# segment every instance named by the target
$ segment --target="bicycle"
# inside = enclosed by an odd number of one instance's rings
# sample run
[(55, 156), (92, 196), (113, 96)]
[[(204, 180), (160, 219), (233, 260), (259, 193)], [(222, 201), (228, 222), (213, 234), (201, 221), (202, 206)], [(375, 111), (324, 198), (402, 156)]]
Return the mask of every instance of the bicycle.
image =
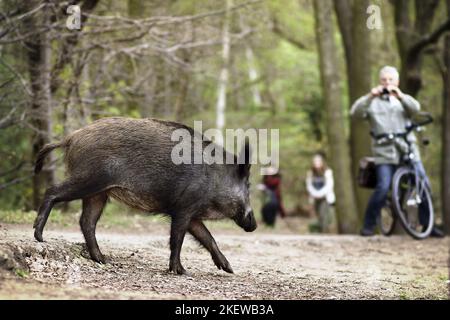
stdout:
[[(391, 192), (386, 203), (381, 212), (378, 222), (381, 233), (388, 236), (392, 234), (398, 220), (409, 235), (416, 239), (423, 239), (429, 236), (432, 230), (434, 222), (434, 212), (431, 194), (431, 188), (427, 179), (421, 175), (417, 163), (414, 158), (412, 144), (407, 138), (412, 131), (422, 131), (424, 126), (434, 121), (432, 117), (429, 113), (421, 113), (418, 114), (426, 119), (420, 122), (413, 122), (405, 128), (405, 132), (399, 133), (384, 134), (373, 136), (379, 143), (391, 142), (396, 143), (395, 139), (402, 139), (406, 145), (406, 149), (402, 152), (399, 166), (396, 170), (392, 179)], [(428, 207), (427, 214), (421, 217), (419, 209), (421, 205)], [(429, 141), (424, 139), (423, 144), (428, 145)]]

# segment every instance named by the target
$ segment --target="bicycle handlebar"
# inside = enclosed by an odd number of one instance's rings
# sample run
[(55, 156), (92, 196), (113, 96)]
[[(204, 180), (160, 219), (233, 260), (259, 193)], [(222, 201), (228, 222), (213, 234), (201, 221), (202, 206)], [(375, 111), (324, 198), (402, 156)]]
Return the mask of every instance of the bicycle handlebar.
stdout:
[(374, 135), (371, 131), (371, 135), (374, 139), (378, 140), (383, 139), (393, 140), (395, 137), (399, 137), (406, 138), (407, 135), (414, 130), (419, 127), (421, 127), (433, 122), (434, 120), (431, 114), (427, 112), (419, 112), (418, 115), (427, 118), (421, 122), (414, 122), (410, 125), (409, 125), (405, 128), (406, 130), (405, 132), (397, 133), (385, 133), (377, 135)]
[(434, 120), (431, 114), (427, 112), (419, 112), (418, 115), (423, 117), (426, 118), (424, 121), (420, 122), (413, 123), (413, 124), (416, 128), (419, 127), (426, 125), (433, 122)]

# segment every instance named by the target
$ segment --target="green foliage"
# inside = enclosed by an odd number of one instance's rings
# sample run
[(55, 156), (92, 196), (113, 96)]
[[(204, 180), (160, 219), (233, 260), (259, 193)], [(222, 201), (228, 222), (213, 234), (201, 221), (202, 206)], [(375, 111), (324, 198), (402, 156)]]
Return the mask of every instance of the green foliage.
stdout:
[[(14, 184), (2, 190), (0, 188), (0, 209), (6, 209), (19, 208), (25, 206), (27, 203), (26, 199), (23, 197), (23, 193), (27, 193), (31, 191), (31, 173), (29, 169), (28, 151), (30, 146), (27, 140), (29, 132), (18, 127), (11, 127), (3, 130), (0, 135), (0, 164), (0, 185), (11, 183), (16, 179), (24, 178), (23, 182), (20, 185)], [(22, 164), (19, 171), (13, 170), (20, 164)]]
[[(226, 128), (264, 128), (280, 130), (280, 159), (283, 182), (282, 188), (286, 207), (290, 208), (305, 201), (304, 179), (313, 154), (319, 150), (327, 150), (327, 146), (324, 103), (321, 92), (312, 3), (308, 0), (269, 0), (257, 5), (232, 11), (232, 32), (241, 33), (240, 14), (244, 17), (247, 26), (255, 29), (252, 34), (241, 40), (232, 39), (230, 74), (227, 99)], [(173, 107), (180, 95), (182, 73), (187, 73), (189, 84), (185, 99), (182, 103), (185, 124), (192, 126), (194, 120), (203, 120), (204, 129), (215, 127), (218, 78), (222, 64), (221, 45), (208, 45), (200, 48), (170, 52), (180, 61), (186, 52), (191, 68), (183, 68), (173, 61), (164, 50), (148, 54), (137, 52), (133, 55), (117, 55), (106, 63), (102, 60), (109, 52), (93, 50), (80, 81), (80, 87), (70, 98), (70, 107), (74, 114), (63, 115), (69, 87), (73, 83), (78, 55), (74, 53), (74, 61), (66, 65), (58, 76), (62, 85), (53, 95), (53, 140), (98, 118), (108, 116), (124, 116), (138, 118), (147, 110), (148, 116), (173, 120)], [(26, 178), (21, 182), (0, 190), (0, 221), (15, 223), (33, 223), (35, 213), (32, 209), (32, 148), (36, 133), (30, 126), (32, 122), (29, 117), (31, 101), (16, 80), (16, 87), (8, 90), (8, 100), (0, 99), (0, 120), (13, 106), (20, 105), (26, 116), (22, 126), (14, 126), (0, 131), (0, 186), (18, 178)], [(435, 204), (439, 213), (440, 187), (442, 82), (433, 55), (425, 55), (423, 71), (424, 87), (419, 96), (423, 109), (432, 112), (437, 121), (426, 132), (433, 142), (422, 154), (434, 191)], [(192, 15), (225, 8), (225, 3), (210, 0), (201, 2), (187, 1), (128, 2), (118, 1), (100, 2), (95, 15), (127, 15), (130, 2), (137, 6), (135, 12), (139, 17)], [(373, 85), (377, 80), (379, 67), (386, 64), (399, 65), (391, 5), (381, 0), (374, 0), (382, 7), (383, 29), (371, 33), (372, 43)], [(1, 48), (0, 57), (28, 80), (27, 51), (22, 48), (6, 45)], [(128, 225), (137, 213), (112, 201), (106, 208), (102, 221), (106, 225)], [(256, 85), (262, 96), (263, 106), (255, 106), (252, 98), (245, 52), (246, 45), (250, 45), (254, 53), (258, 77)], [(348, 116), (349, 104), (342, 40), (338, 29), (335, 25), (341, 80), (338, 85), (342, 87), (345, 112)], [(81, 205), (77, 202), (70, 205), (69, 214), (54, 210), (50, 216), (50, 222), (62, 224), (77, 223)], [(218, 14), (204, 19), (195, 19), (192, 24), (209, 26), (196, 35), (201, 40), (201, 34), (221, 29), (223, 17)], [(168, 43), (176, 38), (177, 31), (187, 25), (161, 25), (150, 30), (160, 34), (166, 34)], [(302, 43), (305, 48), (300, 48), (269, 29), (274, 19), (286, 35)], [(100, 35), (105, 44), (116, 35), (127, 38), (129, 30), (120, 30)], [(0, 62), (0, 85), (15, 75)], [(64, 178), (63, 162), (59, 160), (57, 165), (57, 182)], [(52, 44), (53, 60), (57, 58), (61, 44), (56, 39)], [(252, 186), (260, 182), (259, 167), (255, 166), (252, 177)], [(135, 46), (137, 42), (116, 42), (113, 49)], [(23, 161), (24, 165), (19, 171), (2, 175)], [(253, 187), (252, 195), (258, 209), (259, 203), (259, 192)], [(209, 41), (219, 42), (221, 33), (211, 34)], [(85, 47), (93, 38), (86, 38), (79, 42)], [(0, 4), (0, 10), (12, 6), (12, 1), (8, 5)], [(84, 31), (96, 30), (88, 24)], [(445, 13), (442, 9), (438, 14), (442, 20)], [(60, 149), (55, 153), (60, 160), (62, 153)], [(234, 4), (238, 5), (244, 1), (234, 0)], [(133, 93), (132, 86), (141, 88)], [(2, 88), (0, 98), (6, 91)]]

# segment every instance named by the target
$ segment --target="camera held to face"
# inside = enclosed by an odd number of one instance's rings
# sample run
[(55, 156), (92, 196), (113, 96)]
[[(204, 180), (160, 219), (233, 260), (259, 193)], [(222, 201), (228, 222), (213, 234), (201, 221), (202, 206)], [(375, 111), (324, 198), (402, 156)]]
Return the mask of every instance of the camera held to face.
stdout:
[(383, 87), (383, 88), (380, 95), (381, 99), (385, 100), (389, 100), (390, 91), (385, 87)]

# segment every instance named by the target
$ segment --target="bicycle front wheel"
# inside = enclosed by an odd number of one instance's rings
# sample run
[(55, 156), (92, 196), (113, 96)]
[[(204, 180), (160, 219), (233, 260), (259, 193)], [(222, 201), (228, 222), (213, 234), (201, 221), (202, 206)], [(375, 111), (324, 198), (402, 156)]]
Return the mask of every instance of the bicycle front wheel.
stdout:
[(434, 222), (434, 213), (430, 190), (421, 178), (417, 179), (419, 186), (416, 186), (416, 178), (414, 170), (408, 167), (400, 167), (394, 175), (392, 185), (392, 199), (395, 211), (400, 221), (407, 233), (416, 239), (424, 239), (430, 235)]

